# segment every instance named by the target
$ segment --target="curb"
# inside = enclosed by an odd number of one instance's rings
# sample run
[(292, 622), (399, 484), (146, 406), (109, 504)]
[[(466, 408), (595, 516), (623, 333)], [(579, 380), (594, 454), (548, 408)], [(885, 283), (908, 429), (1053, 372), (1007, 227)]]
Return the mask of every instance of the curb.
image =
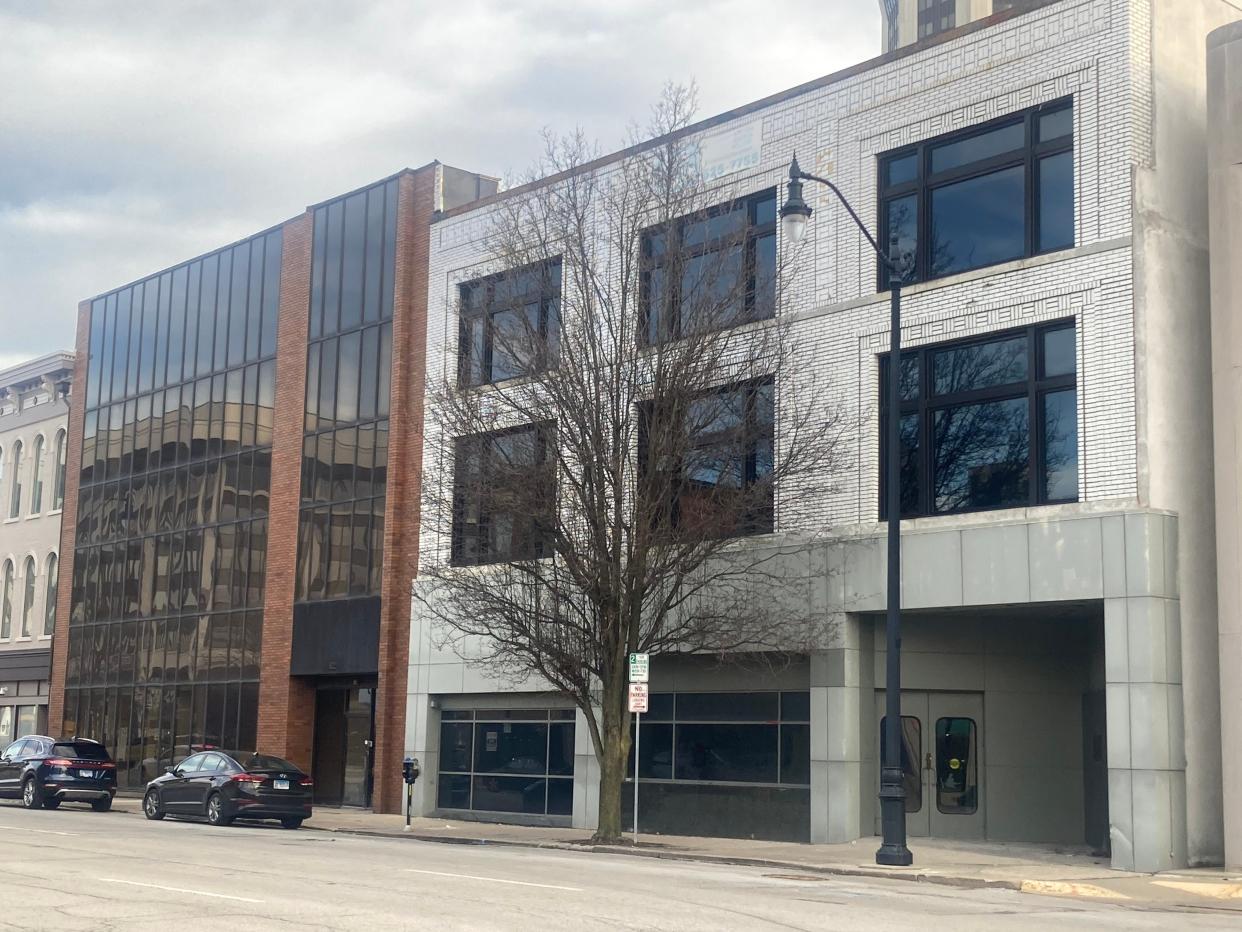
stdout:
[(832, 876), (847, 876), (918, 882), (972, 889), (1005, 889), (1021, 892), (1033, 881), (993, 879), (934, 873), (916, 870), (908, 872), (841, 865), (809, 865), (802, 862), (688, 852), (641, 850), (627, 847), (586, 843), (550, 842), (464, 837), (451, 837), (413, 833), (396, 833), (347, 828), (331, 828), (307, 823), (302, 828), (328, 833), (395, 839), (407, 839), (430, 843), (469, 846), (512, 847), (542, 850), (559, 850), (593, 854), (606, 854), (695, 863), (766, 868)]
[[(556, 850), (592, 854), (605, 854), (694, 863), (762, 868), (798, 872), (822, 876), (841, 876), (923, 883), (967, 889), (1001, 889), (1025, 893), (1075, 897), (1110, 898), (1116, 895), (1087, 883), (1021, 879), (996, 879), (940, 873), (915, 869), (899, 870), (846, 865), (816, 865), (776, 859), (663, 850), (643, 850), (630, 847), (582, 843), (460, 836), (450, 836), (323, 826), (308, 821), (302, 829), (323, 833), (398, 840), (405, 839), (436, 844), (487, 847), (523, 848), (535, 850)], [(141, 814), (139, 809), (126, 807), (116, 810), (128, 814)]]

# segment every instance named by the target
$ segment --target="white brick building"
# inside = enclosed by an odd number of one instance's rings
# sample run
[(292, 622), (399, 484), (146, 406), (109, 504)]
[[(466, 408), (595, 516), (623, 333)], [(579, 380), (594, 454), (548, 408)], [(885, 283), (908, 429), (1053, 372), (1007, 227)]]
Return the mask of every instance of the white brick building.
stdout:
[[(977, 463), (959, 478), (966, 498), (947, 508), (940, 463), (929, 453), (919, 515), (903, 522), (904, 686), (910, 759), (910, 834), (1109, 846), (1116, 867), (1154, 870), (1223, 859), (1220, 706), (1213, 533), (1205, 193), (1202, 167), (1204, 38), (1211, 27), (1242, 16), (1233, 0), (1028, 0), (1009, 10), (700, 123), (690, 131), (709, 156), (724, 133), (741, 140), (743, 169), (719, 175), (720, 201), (775, 188), (779, 200), (794, 151), (806, 169), (834, 180), (873, 230), (879, 221), (882, 155), (917, 151), (921, 180), (891, 184), (889, 202), (909, 190), (924, 214), (935, 201), (933, 143), (965, 140), (981, 124), (1028, 126), (1022, 165), (1006, 176), (1027, 189), (1025, 239), (1015, 253), (986, 263), (927, 250), (921, 282), (905, 288), (903, 344), (931, 366), (934, 351), (995, 332), (1029, 347), (1027, 439), (1020, 503), (981, 491), (997, 474), (995, 463)], [(812, 546), (807, 596), (838, 622), (834, 643), (769, 677), (656, 657), (651, 692), (670, 695), (668, 735), (705, 727), (671, 710), (727, 694), (782, 698), (774, 715), (726, 715), (739, 736), (773, 718), (773, 741), (807, 742), (805, 766), (784, 765), (777, 778), (681, 779), (675, 766), (643, 783), (644, 826), (652, 830), (760, 834), (831, 843), (872, 835), (878, 824), (878, 704), (884, 676), (884, 527), (879, 510), (879, 372), (888, 343), (888, 302), (871, 249), (827, 191), (808, 184), (815, 212), (779, 308), (794, 317), (804, 362), (776, 376), (779, 398), (799, 397), (799, 373), (827, 372), (832, 398), (860, 420), (847, 471), (812, 514), (783, 513), (777, 491), (776, 537), (829, 524), (832, 539)], [(546, 781), (544, 808), (509, 803), (502, 776), (478, 765), (520, 728), (551, 736), (573, 706), (536, 685), (500, 682), (440, 641), (415, 610), (411, 630), (407, 750), (425, 764), (417, 795), (421, 812), (480, 812), (589, 826), (594, 818), (597, 773), (580, 713), (573, 747), (572, 798), (552, 752), (534, 779)], [(442, 377), (457, 367), (458, 286), (491, 271), (483, 240), (499, 196), (446, 213), (431, 229), (427, 378)], [(1063, 104), (1072, 107), (1072, 142), (1072, 213), (1049, 192), (1054, 165), (1034, 127)], [(429, 419), (423, 482), (452, 482), (444, 465), (452, 439), (436, 435)], [(933, 443), (941, 410), (932, 399), (919, 409), (920, 449)], [(1008, 222), (986, 214), (987, 192), (960, 188), (965, 195), (980, 224)], [(446, 559), (447, 541), (424, 529), (421, 561)], [(1049, 323), (1073, 348), (1053, 374)], [(1057, 209), (1072, 240), (1041, 246)], [(1055, 393), (1071, 402), (1054, 429), (1047, 406)], [(1004, 237), (983, 226), (976, 247), (990, 249)], [(452, 764), (442, 743), (458, 741)]]

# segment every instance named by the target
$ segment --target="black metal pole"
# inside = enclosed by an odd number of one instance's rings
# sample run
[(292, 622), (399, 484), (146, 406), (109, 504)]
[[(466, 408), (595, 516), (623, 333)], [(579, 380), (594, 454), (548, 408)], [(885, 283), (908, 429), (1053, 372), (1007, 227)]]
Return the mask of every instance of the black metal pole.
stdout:
[(891, 286), (886, 479), (888, 560), (887, 565), (886, 661), (885, 704), (886, 711), (879, 797), (881, 807), (882, 843), (876, 854), (876, 864), (903, 866), (912, 864), (912, 854), (906, 844), (905, 795), (900, 753), (900, 594), (901, 584), (900, 561), (900, 526), (901, 504), (900, 474), (901, 348), (901, 290), (898, 271), (893, 268)]

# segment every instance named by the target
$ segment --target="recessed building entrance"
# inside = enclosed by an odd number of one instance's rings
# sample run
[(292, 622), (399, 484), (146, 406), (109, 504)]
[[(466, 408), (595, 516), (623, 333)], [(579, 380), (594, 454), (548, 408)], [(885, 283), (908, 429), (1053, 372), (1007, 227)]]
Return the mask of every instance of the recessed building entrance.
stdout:
[(316, 805), (368, 807), (371, 803), (375, 686), (324, 686), (317, 689), (316, 701), (313, 767)]
[[(906, 796), (906, 823), (909, 836), (965, 839), (985, 838), (984, 799), (983, 694), (977, 693), (903, 691), (901, 706), (901, 758)], [(880, 723), (877, 739), (881, 761), (884, 730), (886, 725), (884, 692), (876, 691), (877, 719)], [(877, 812), (876, 832), (880, 832)]]

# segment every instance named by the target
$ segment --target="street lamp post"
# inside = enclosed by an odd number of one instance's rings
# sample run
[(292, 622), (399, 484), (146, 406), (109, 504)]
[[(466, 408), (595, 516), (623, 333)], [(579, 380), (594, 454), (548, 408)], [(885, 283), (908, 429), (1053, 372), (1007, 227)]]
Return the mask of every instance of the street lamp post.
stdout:
[(803, 181), (813, 181), (825, 185), (834, 193), (888, 270), (890, 285), (890, 344), (888, 380), (886, 499), (888, 556), (887, 579), (885, 721), (879, 798), (881, 807), (882, 843), (876, 854), (876, 862), (883, 865), (908, 866), (914, 859), (906, 844), (905, 795), (900, 754), (900, 504), (900, 427), (901, 279), (904, 270), (897, 259), (895, 236), (888, 251), (883, 250), (836, 185), (826, 179), (809, 174), (800, 169), (795, 155), (790, 167), (787, 199), (781, 210), (785, 238), (795, 245), (803, 238), (812, 209), (802, 196)]

